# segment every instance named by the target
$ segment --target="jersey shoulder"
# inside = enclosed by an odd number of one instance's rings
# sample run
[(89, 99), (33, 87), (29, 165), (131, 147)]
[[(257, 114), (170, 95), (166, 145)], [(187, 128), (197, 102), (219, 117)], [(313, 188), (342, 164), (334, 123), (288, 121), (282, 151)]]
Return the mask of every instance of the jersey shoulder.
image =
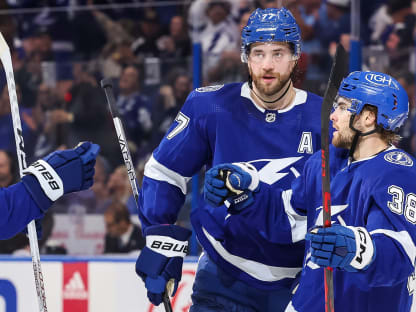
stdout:
[(403, 150), (396, 148), (390, 149), (376, 156), (373, 161), (368, 161), (364, 167), (363, 165), (362, 171), (369, 180), (374, 182), (374, 184), (386, 183), (386, 184), (399, 182), (407, 184), (412, 184), (416, 186), (416, 163), (414, 158)]
[(316, 103), (321, 104), (323, 100), (324, 99), (320, 96), (314, 93), (306, 91), (303, 91), (307, 93), (307, 102), (310, 103)]
[(194, 89), (189, 95), (182, 109), (186, 111), (191, 111), (195, 114), (205, 114), (215, 112), (220, 112), (224, 110), (228, 110), (234, 106), (238, 105), (239, 99), (241, 96), (241, 91), (242, 83), (229, 83), (231, 84), (208, 86)]
[(300, 90), (306, 93), (305, 108), (312, 111), (320, 118), (320, 109), (322, 104), (323, 98), (320, 96), (311, 92)]

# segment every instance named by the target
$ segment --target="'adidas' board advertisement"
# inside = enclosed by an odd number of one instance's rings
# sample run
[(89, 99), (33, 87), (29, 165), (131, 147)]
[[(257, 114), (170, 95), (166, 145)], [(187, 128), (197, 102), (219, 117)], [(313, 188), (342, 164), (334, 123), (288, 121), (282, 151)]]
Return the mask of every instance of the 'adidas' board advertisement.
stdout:
[[(155, 307), (148, 302), (144, 285), (135, 272), (135, 259), (110, 259), (102, 258), (92, 259), (70, 258), (42, 258), (42, 266), (44, 278), (48, 311), (65, 312), (114, 312), (119, 311), (130, 312), (160, 312), (164, 311), (163, 305)], [(0, 312), (16, 312), (37, 311), (38, 307), (31, 262), (29, 258), (0, 257)], [(184, 262), (182, 281), (175, 296), (171, 301), (174, 312), (188, 311), (190, 304), (190, 298), (197, 264), (195, 259), (189, 259)]]

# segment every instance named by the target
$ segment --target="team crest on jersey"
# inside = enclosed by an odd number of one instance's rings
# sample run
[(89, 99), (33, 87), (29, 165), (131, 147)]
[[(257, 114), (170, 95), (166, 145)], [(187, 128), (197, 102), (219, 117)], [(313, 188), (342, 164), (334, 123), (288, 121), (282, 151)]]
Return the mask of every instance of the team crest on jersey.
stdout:
[(276, 114), (274, 113), (267, 113), (265, 119), (267, 122), (271, 123), (275, 121), (276, 119)]
[(223, 84), (219, 85), (216, 85), (203, 87), (197, 88), (196, 89), (197, 92), (201, 92), (201, 93), (205, 92), (209, 92), (216, 91), (220, 89), (225, 85)]
[(408, 155), (403, 152), (399, 151), (393, 151), (384, 155), (384, 159), (389, 162), (391, 162), (391, 163), (410, 167), (413, 166), (413, 161)]

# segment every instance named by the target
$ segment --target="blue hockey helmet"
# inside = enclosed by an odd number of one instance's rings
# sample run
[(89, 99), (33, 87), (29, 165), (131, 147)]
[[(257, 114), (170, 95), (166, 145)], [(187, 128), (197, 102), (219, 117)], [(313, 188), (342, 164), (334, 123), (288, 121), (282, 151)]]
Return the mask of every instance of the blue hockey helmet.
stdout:
[(249, 48), (252, 43), (259, 42), (288, 42), (294, 44), (294, 55), (296, 58), (300, 56), (301, 51), (300, 42), (301, 38), (300, 33), (300, 29), (295, 19), (289, 10), (285, 8), (275, 9), (277, 8), (269, 8), (267, 9), (256, 9), (250, 16), (246, 26), (243, 28), (242, 33), (241, 58), (242, 62), (247, 63)]
[(377, 107), (377, 123), (385, 129), (391, 131), (397, 131), (404, 123), (408, 117), (409, 105), (407, 93), (397, 80), (387, 74), (370, 71), (356, 71), (349, 74), (341, 83), (338, 93), (338, 95), (351, 100), (352, 104), (348, 110), (354, 114), (359, 114), (365, 105), (369, 105)]

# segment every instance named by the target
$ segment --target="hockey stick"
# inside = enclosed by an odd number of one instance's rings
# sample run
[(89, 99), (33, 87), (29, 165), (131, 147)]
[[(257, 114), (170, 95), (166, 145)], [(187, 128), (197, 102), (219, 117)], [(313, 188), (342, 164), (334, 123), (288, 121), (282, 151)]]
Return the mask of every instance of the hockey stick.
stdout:
[[(0, 32), (0, 58), (6, 75), (13, 125), (19, 169), (20, 177), (23, 177), (23, 170), (27, 168), (23, 137), (17, 97), (16, 88), (12, 64), (10, 50), (2, 34)], [(40, 259), (35, 220), (32, 220), (27, 227), (34, 274), (38, 303), (40, 312), (47, 312), (46, 296), (45, 291)]]
[[(121, 120), (121, 117), (117, 108), (113, 90), (113, 86), (110, 79), (101, 79), (101, 86), (104, 90), (106, 97), (109, 109), (112, 116), (121, 151), (123, 158), (128, 174), (130, 183), (136, 203), (137, 209), (139, 209), (139, 191), (137, 187), (136, 180), (136, 176), (131, 155), (129, 150), (125, 133)], [(163, 295), (163, 301), (166, 312), (172, 312), (172, 309), (168, 293), (170, 293), (170, 288), (172, 287), (172, 283), (169, 281), (167, 284), (166, 289)]]
[[(324, 96), (321, 111), (321, 141), (322, 185), (323, 211), (323, 223), (324, 227), (331, 227), (331, 204), (330, 181), (329, 152), (329, 121), (330, 113), (340, 85), (342, 80), (348, 73), (348, 56), (345, 50), (341, 44), (338, 44), (334, 60), (332, 66), (329, 79)], [(325, 312), (334, 312), (334, 299), (333, 276), (333, 269), (328, 266), (325, 270)]]

